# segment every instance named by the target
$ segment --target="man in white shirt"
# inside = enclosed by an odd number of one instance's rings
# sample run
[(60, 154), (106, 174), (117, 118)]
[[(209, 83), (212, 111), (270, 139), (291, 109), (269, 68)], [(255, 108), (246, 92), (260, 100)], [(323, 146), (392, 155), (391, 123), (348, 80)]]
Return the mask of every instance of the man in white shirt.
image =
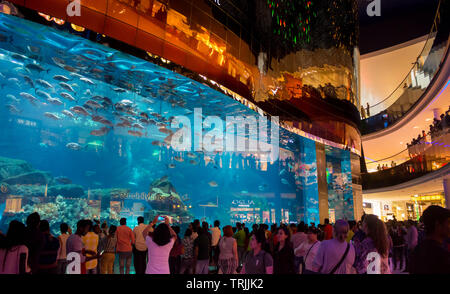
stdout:
[(144, 217), (140, 216), (137, 220), (139, 225), (135, 227), (133, 231), (135, 236), (135, 244), (133, 249), (134, 257), (134, 265), (136, 274), (145, 274), (147, 263), (147, 246), (145, 240), (143, 236), (143, 232), (147, 226), (144, 223)]
[(217, 265), (218, 261), (219, 254), (219, 250), (218, 243), (220, 239), (221, 235), (220, 225), (220, 221), (216, 220), (214, 222), (214, 227), (210, 229), (212, 237), (211, 240), (211, 245), (212, 249), (211, 251), (212, 257), (213, 262), (214, 260), (214, 265)]
[[(309, 228), (307, 236), (307, 240), (303, 242), (296, 248), (295, 247), (294, 253), (296, 257), (298, 256), (302, 257), (303, 261), (304, 268), (302, 268), (302, 273), (306, 271), (313, 271), (313, 262), (320, 246), (321, 242), (317, 240), (317, 236), (319, 231), (317, 228)], [(296, 269), (297, 270), (299, 269), (299, 265)]]
[[(304, 222), (302, 222), (298, 224), (296, 233), (292, 235), (291, 240), (294, 249), (298, 248), (301, 244), (307, 241), (307, 236), (305, 232), (305, 226)], [(299, 266), (302, 262), (302, 256), (299, 254), (295, 254), (295, 258), (294, 263), (296, 271), (298, 274)]]

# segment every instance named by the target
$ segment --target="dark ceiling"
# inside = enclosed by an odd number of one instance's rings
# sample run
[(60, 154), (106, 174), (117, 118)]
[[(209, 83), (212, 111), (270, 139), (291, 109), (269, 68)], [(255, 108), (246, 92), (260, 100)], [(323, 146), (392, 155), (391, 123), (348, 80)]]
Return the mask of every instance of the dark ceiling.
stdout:
[(426, 35), (430, 32), (436, 12), (438, 6), (439, 0), (379, 0), (381, 3), (381, 16), (369, 17), (366, 11), (367, 7), (374, 0), (359, 0), (360, 34), (360, 48), (361, 54), (364, 54), (389, 47)]

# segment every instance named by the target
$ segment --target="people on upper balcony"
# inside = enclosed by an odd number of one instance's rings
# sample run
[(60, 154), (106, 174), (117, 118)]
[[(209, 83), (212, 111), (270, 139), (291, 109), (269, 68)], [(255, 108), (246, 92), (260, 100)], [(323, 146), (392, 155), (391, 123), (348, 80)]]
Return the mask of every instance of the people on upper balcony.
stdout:
[(360, 113), (361, 111), (361, 118), (364, 119), (366, 118), (366, 113), (364, 108), (361, 104)]
[[(444, 130), (448, 129), (450, 126), (450, 106), (449, 109), (445, 113), (440, 115), (440, 119), (434, 118), (433, 122), (434, 123), (429, 125), (429, 132), (427, 133), (423, 129), (421, 135), (418, 135), (417, 139), (413, 139), (409, 145), (407, 142), (407, 148), (413, 147), (415, 145), (420, 143), (424, 143), (428, 141), (433, 141), (435, 136), (438, 135)], [(431, 136), (428, 138), (431, 140), (427, 140), (427, 135)]]

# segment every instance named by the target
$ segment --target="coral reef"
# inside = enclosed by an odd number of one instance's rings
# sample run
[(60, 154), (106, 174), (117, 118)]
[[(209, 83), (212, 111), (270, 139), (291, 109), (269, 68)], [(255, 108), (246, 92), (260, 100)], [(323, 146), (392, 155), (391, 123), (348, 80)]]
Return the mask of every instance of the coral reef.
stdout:
[(100, 208), (90, 206), (87, 199), (73, 199), (71, 200), (65, 199), (61, 196), (57, 196), (54, 202), (46, 203), (39, 203), (32, 205), (25, 205), (22, 212), (11, 215), (10, 213), (3, 216), (2, 221), (3, 225), (8, 224), (11, 220), (15, 219), (25, 223), (27, 216), (34, 212), (38, 212), (41, 218), (49, 221), (52, 233), (59, 234), (59, 224), (63, 222), (68, 223), (72, 228), (76, 228), (76, 221), (83, 219), (100, 219), (104, 220), (107, 219), (113, 222), (118, 220), (119, 218), (118, 214), (114, 211), (110, 209), (105, 210), (100, 212)]
[[(79, 219), (95, 219), (107, 220), (111, 223), (118, 221), (119, 217), (118, 213), (109, 207), (112, 200), (118, 201), (127, 199), (131, 190), (122, 188), (98, 189), (85, 191), (83, 187), (76, 184), (72, 184), (70, 179), (63, 177), (55, 178), (48, 172), (36, 170), (27, 161), (0, 157), (0, 200), (3, 204), (10, 195), (21, 196), (23, 208), (17, 213), (5, 213), (1, 219), (0, 227), (6, 227), (13, 218), (24, 222), (29, 214), (36, 211), (40, 214), (41, 218), (49, 221), (53, 232), (58, 233), (58, 226), (62, 221), (74, 226)], [(184, 203), (167, 176), (151, 182), (148, 200), (152, 210), (145, 213), (166, 215), (174, 217), (190, 218)], [(89, 200), (100, 200), (94, 207), (89, 204)]]

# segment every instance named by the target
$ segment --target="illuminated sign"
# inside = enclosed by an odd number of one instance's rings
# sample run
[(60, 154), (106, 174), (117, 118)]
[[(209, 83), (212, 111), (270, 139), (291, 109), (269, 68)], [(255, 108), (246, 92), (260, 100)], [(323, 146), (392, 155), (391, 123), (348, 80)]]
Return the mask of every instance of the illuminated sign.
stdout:
[(442, 195), (428, 195), (426, 196), (422, 196), (412, 197), (412, 200), (415, 201), (440, 201), (444, 198), (443, 197)]
[(250, 207), (250, 206), (255, 204), (253, 200), (233, 200), (231, 204), (240, 207)]

